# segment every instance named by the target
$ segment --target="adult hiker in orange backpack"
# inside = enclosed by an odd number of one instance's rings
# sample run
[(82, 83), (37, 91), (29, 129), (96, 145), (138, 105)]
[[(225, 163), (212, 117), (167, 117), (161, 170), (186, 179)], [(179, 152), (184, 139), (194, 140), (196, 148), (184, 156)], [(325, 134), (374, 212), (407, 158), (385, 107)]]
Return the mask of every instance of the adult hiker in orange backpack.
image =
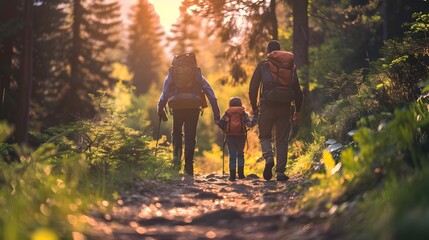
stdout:
[[(275, 126), (276, 158), (277, 162), (275, 170), (277, 177), (277, 181), (287, 181), (289, 177), (285, 175), (287, 159), (288, 141), (291, 121), (299, 121), (300, 117), (300, 111), (303, 99), (303, 95), (299, 83), (294, 62), (294, 57), (292, 53), (285, 51), (280, 51), (280, 42), (273, 40), (267, 44), (267, 59), (259, 63), (256, 68), (251, 79), (249, 89), (249, 96), (254, 116), (259, 116), (258, 127), (259, 125), (259, 137), (263, 156), (266, 162), (263, 173), (264, 179), (269, 180), (272, 178), (272, 170), (274, 166), (274, 156), (272, 144), (272, 131)], [(291, 114), (291, 103), (295, 102), (295, 112)], [(258, 103), (258, 94), (260, 95), (259, 104)]]
[(257, 118), (250, 119), (243, 106), (241, 99), (237, 97), (232, 97), (229, 102), (229, 108), (225, 112), (218, 123), (218, 126), (225, 132), (226, 136), (226, 142), (228, 147), (229, 161), (229, 166), (230, 176), (228, 180), (235, 181), (236, 177), (237, 169), (238, 164), (238, 179), (245, 179), (244, 170), (244, 150), (246, 139), (247, 127), (251, 127), (255, 126), (257, 122)]

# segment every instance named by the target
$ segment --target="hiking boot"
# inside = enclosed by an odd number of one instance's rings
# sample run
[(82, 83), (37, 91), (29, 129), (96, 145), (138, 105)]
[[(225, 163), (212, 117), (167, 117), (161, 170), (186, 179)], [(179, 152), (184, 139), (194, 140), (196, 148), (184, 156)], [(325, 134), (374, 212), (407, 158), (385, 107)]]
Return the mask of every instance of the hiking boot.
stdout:
[(185, 174), (192, 176), (193, 176), (194, 172), (193, 163), (194, 150), (186, 150), (185, 148), (185, 161), (184, 168)]
[(283, 173), (277, 173), (277, 181), (288, 181), (289, 177)]
[(239, 165), (238, 170), (238, 178), (240, 179), (244, 179), (245, 178), (244, 171), (244, 167), (240, 167)]
[(182, 150), (181, 148), (176, 148), (175, 150), (174, 148), (173, 155), (173, 169), (177, 171), (178, 172), (180, 171), (181, 167)]
[(272, 170), (274, 166), (274, 162), (272, 158), (269, 158), (265, 164), (264, 170), (263, 173), (263, 178), (268, 181), (269, 180), (272, 178)]
[(230, 181), (235, 181), (236, 179), (236, 169), (230, 169), (230, 177), (227, 179)]
[(188, 184), (192, 184), (194, 181), (194, 177), (186, 174), (184, 174), (181, 179), (183, 182), (183, 183)]

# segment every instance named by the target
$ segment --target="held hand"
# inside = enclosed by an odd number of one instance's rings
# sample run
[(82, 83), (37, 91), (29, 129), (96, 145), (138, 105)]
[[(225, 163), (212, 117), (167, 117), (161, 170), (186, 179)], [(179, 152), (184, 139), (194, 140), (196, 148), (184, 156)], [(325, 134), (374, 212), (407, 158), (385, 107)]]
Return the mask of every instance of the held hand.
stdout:
[(166, 114), (164, 110), (160, 110), (162, 111), (158, 111), (158, 115), (161, 120), (165, 122), (168, 121), (167, 115)]
[(258, 118), (259, 116), (259, 110), (258, 109), (254, 109), (253, 112), (253, 118)]
[(220, 129), (225, 130), (226, 128), (226, 122), (221, 120), (220, 120), (216, 122), (216, 124)]
[(220, 116), (214, 116), (214, 120), (216, 124), (220, 121)]
[(292, 120), (295, 121), (299, 121), (300, 119), (300, 112), (295, 112), (293, 115)]
[(258, 119), (259, 118), (255, 117), (251, 120), (251, 127), (253, 127), (257, 125), (258, 123)]

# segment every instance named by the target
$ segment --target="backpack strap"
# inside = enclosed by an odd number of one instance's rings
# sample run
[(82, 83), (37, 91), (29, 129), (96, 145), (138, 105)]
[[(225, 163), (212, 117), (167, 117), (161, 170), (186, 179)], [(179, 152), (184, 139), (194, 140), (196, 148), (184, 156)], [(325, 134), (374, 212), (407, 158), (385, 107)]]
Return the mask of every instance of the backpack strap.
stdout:
[(296, 65), (294, 65), (292, 71), (292, 75), (291, 90), (291, 95), (293, 99), (294, 96), (294, 85), (295, 75), (296, 69)]
[(241, 128), (241, 132), (243, 132), (244, 134), (245, 130), (245, 126), (246, 128), (245, 123), (245, 117), (244, 112), (242, 115), (241, 113), (240, 120)]
[(271, 73), (269, 69), (268, 62), (268, 60), (266, 60), (264, 64), (263, 63), (261, 67), (262, 75), (262, 84), (260, 90), (260, 98), (262, 97), (264, 92), (269, 89), (273, 88), (276, 86), (276, 82), (274, 81), (273, 81)]
[(231, 114), (227, 113), (226, 114), (227, 125), (225, 129), (225, 133), (226, 133), (230, 132), (231, 126)]
[(248, 135), (247, 134), (250, 129), (249, 130), (245, 124), (245, 113), (243, 113), (242, 116), (242, 124), (245, 137), (245, 143), (247, 152), (249, 149)]

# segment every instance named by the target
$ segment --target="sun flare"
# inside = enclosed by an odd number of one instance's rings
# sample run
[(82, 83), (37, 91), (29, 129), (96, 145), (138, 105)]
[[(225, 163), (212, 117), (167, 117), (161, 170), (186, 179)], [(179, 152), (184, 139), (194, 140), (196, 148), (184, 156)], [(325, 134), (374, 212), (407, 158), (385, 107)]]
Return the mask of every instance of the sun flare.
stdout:
[[(165, 31), (169, 32), (171, 25), (174, 24), (179, 16), (179, 7), (181, 3), (181, 0), (149, 0), (150, 3), (154, 5), (155, 10), (160, 18), (160, 22)], [(136, 4), (138, 0), (121, 0), (122, 6), (122, 12), (123, 18), (129, 21), (129, 13), (132, 6)]]

